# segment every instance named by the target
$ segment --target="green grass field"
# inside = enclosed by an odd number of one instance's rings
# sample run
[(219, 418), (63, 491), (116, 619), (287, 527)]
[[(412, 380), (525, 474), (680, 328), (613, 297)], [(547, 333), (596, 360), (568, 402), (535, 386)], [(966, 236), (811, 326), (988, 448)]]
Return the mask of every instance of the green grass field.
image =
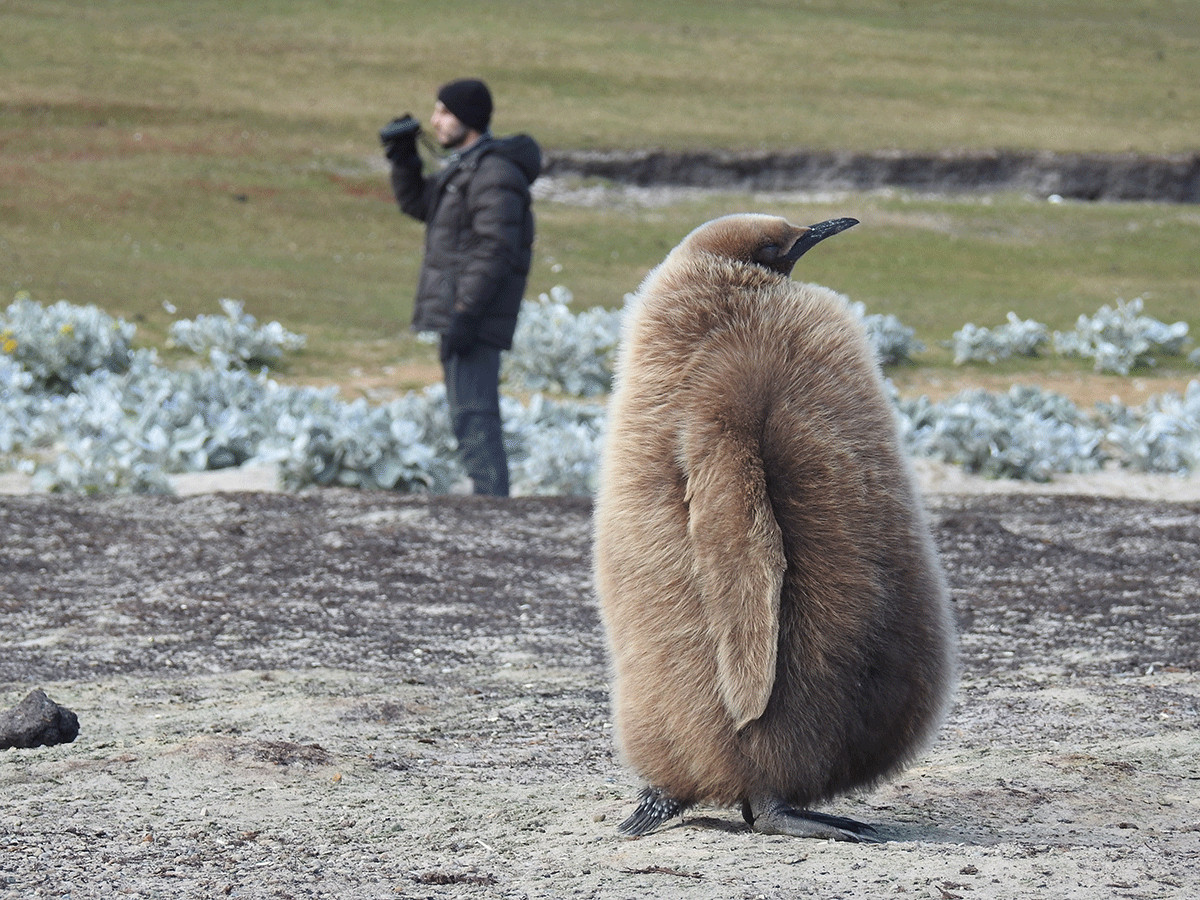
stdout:
[[(1066, 151), (1194, 152), (1200, 127), (1200, 7), (1192, 0), (923, 2), (919, 0), (725, 2), (384, 2), (116, 0), (88, 5), (50, 0), (5, 0), (0, 15), (0, 291), (28, 290), (37, 301), (91, 303), (138, 323), (144, 342), (160, 343), (171, 318), (216, 312), (219, 297), (243, 299), (248, 312), (309, 335), (309, 349), (288, 363), (288, 377), (337, 380), (347, 372), (429, 357), (405, 332), (423, 235), (418, 224), (401, 218), (390, 198), (374, 132), (391, 116), (408, 109), (425, 119), (439, 83), (469, 73), (488, 79), (497, 97), (496, 131), (530, 130), (548, 148), (1030, 148)], [(1146, 297), (1147, 312), (1164, 320), (1186, 319), (1200, 337), (1200, 209), (1156, 204), (1054, 205), (1009, 195), (941, 200), (872, 194), (808, 203), (719, 194), (649, 208), (621, 202), (596, 208), (549, 200), (538, 203), (539, 235), (531, 295), (562, 282), (582, 305), (616, 304), (689, 229), (712, 216), (743, 210), (776, 212), (801, 223), (852, 214), (864, 224), (806, 257), (796, 276), (824, 283), (912, 325), (932, 348), (924, 365), (949, 365), (935, 345), (967, 321), (996, 325), (1010, 309), (1060, 328), (1118, 298)]]

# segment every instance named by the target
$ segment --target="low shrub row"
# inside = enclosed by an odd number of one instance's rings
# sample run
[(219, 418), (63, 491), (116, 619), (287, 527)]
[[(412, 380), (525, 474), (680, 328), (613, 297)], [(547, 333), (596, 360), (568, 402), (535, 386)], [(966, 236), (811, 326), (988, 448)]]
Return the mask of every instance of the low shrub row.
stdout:
[[(0, 467), (28, 472), (39, 490), (168, 492), (170, 474), (258, 464), (275, 466), (286, 489), (325, 484), (408, 491), (451, 492), (465, 477), (457, 464), (440, 384), (384, 404), (342, 400), (335, 388), (283, 386), (249, 367), (300, 347), (303, 341), (274, 322), (262, 327), (231, 301), (223, 304), (225, 315), (175, 325), (172, 338), (208, 358), (203, 366), (178, 369), (161, 365), (154, 350), (131, 349), (135, 329), (95, 308), (58, 303), (45, 309), (22, 295), (0, 317)], [(1200, 467), (1200, 382), (1193, 382), (1184, 395), (1164, 394), (1136, 407), (1105, 403), (1085, 411), (1063, 396), (1032, 387), (1015, 387), (1004, 393), (968, 391), (941, 402), (893, 398), (906, 446), (913, 455), (940, 459), (992, 477), (1045, 480), (1059, 473), (1092, 471), (1111, 464), (1146, 472), (1190, 473)], [(601, 310), (571, 313), (568, 293), (561, 291), (528, 303), (506, 371), (508, 389), (527, 399), (502, 398), (514, 494), (590, 494), (595, 488), (596, 466), (604, 425), (604, 405), (591, 399), (608, 391), (622, 314)], [(911, 331), (890, 317), (870, 317), (854, 304), (883, 359), (907, 358), (919, 346)], [(1029, 346), (1037, 329), (1012, 317), (1012, 343)], [(1176, 328), (1153, 344), (1179, 353), (1184, 336)], [(1119, 315), (1141, 314), (1129, 303)]]

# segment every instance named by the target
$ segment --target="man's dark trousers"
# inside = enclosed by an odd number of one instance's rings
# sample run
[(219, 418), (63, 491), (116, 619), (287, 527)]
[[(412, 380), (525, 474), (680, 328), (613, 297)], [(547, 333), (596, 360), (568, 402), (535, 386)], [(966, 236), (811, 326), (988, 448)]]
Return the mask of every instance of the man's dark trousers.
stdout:
[(443, 361), (444, 377), (452, 427), (458, 444), (459, 456), (473, 482), (475, 494), (509, 496), (509, 483), (507, 457), (504, 449), (498, 390), (501, 352), (498, 348), (476, 343), (467, 354), (452, 354)]

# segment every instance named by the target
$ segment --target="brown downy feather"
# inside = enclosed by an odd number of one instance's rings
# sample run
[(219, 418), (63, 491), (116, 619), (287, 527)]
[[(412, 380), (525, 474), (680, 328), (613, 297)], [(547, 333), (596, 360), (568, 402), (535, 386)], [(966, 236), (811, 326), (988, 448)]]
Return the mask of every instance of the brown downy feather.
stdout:
[(945, 585), (876, 361), (860, 324), (841, 296), (822, 287), (798, 283), (761, 261), (808, 231), (772, 217), (738, 215), (698, 228), (644, 281), (626, 323), (609, 414), (595, 519), (595, 576), (610, 647), (618, 744), (625, 761), (649, 783), (683, 804), (704, 801), (728, 804), (765, 790), (803, 806), (873, 782), (897, 770), (930, 740), (946, 708), (953, 679), (952, 628)]

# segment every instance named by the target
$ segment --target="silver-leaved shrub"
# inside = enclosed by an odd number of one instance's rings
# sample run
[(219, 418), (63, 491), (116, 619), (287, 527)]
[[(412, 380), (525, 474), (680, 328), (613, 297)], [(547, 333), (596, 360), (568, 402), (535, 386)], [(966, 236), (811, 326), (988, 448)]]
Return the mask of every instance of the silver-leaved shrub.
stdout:
[(856, 301), (852, 302), (843, 296), (852, 311), (862, 322), (868, 341), (874, 350), (880, 366), (891, 366), (910, 360), (916, 354), (926, 349), (924, 344), (915, 337), (915, 329), (905, 325), (893, 314), (867, 314), (865, 304)]
[(244, 312), (242, 302), (226, 298), (219, 301), (224, 315), (201, 315), (192, 320), (179, 320), (170, 325), (169, 344), (188, 349), (198, 355), (207, 357), (213, 366), (222, 368), (239, 367), (261, 367), (275, 364), (287, 352), (299, 350), (305, 346), (306, 337), (286, 330), (277, 320), (260, 326), (254, 316)]
[(1107, 458), (1102, 446), (1103, 429), (1079, 410), (1067, 397), (1032, 386), (1015, 386), (1003, 394), (980, 389), (965, 391), (936, 404), (924, 396), (915, 400), (895, 399), (905, 441), (912, 455), (940, 460), (962, 466), (966, 471), (991, 477), (1046, 481), (1056, 473), (1097, 471)]
[(567, 288), (557, 285), (548, 293), (523, 302), (511, 350), (505, 357), (503, 375), (506, 384), (516, 391), (548, 391), (578, 397), (592, 397), (607, 393), (611, 387), (613, 365), (620, 336), (623, 311), (594, 307), (575, 313), (570, 308), (573, 296)]
[(47, 308), (32, 300), (27, 292), (20, 292), (0, 315), (0, 354), (15, 361), (40, 385), (51, 390), (68, 390), (80, 376), (99, 370), (121, 372), (128, 368), (136, 326), (111, 316), (94, 306), (76, 306), (60, 300)]
[(503, 398), (502, 413), (504, 417), (506, 449), (510, 459), (510, 479), (514, 493), (536, 495), (592, 495), (596, 489), (598, 464), (604, 428), (604, 405), (597, 403), (556, 400), (536, 394), (523, 404), (511, 398)]
[(962, 365), (968, 362), (982, 362), (993, 363), (1016, 356), (1025, 357), (1037, 357), (1043, 346), (1050, 342), (1050, 332), (1047, 326), (1032, 320), (1023, 320), (1011, 311), (1007, 314), (1007, 324), (993, 327), (983, 327), (968, 323), (953, 334), (950, 344), (954, 352), (954, 365)]
[(1095, 371), (1126, 375), (1137, 366), (1155, 366), (1155, 354), (1179, 355), (1188, 339), (1188, 325), (1184, 321), (1168, 325), (1143, 313), (1143, 298), (1136, 298), (1127, 303), (1119, 299), (1115, 308), (1104, 306), (1092, 317), (1080, 315), (1072, 332), (1053, 332), (1054, 350), (1061, 355), (1093, 358)]
[(1152, 397), (1139, 407), (1129, 408), (1117, 403), (1097, 404), (1106, 430), (1106, 439), (1124, 466), (1137, 471), (1161, 473), (1182, 473), (1200, 470), (1200, 382), (1192, 381), (1182, 395), (1172, 392)]

